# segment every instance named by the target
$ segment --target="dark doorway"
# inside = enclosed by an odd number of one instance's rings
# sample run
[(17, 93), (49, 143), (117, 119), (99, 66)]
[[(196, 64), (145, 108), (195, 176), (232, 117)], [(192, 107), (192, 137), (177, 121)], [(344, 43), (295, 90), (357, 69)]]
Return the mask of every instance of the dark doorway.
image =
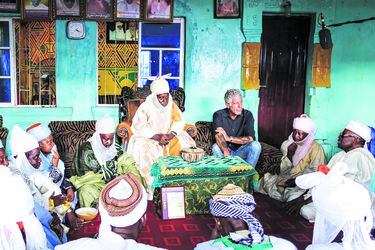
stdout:
[(309, 16), (293, 16), (289, 17), (273, 15), (263, 15), (263, 26), (260, 71), (261, 88), (259, 92), (260, 101), (258, 112), (258, 128), (259, 140), (274, 146), (279, 147), (292, 131), (293, 118), (304, 113), (305, 87), (306, 79), (306, 68), (311, 17)]

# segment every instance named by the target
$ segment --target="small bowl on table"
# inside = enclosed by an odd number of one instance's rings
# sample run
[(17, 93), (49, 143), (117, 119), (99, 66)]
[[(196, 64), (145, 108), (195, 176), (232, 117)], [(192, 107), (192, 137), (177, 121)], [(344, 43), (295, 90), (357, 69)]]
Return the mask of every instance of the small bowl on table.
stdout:
[(186, 161), (189, 162), (196, 162), (202, 160), (205, 155), (205, 151), (203, 149), (196, 147), (190, 147), (188, 148), (183, 148), (180, 153), (181, 153), (181, 158)]
[(98, 214), (98, 210), (96, 208), (88, 207), (83, 207), (75, 210), (76, 215), (81, 219), (85, 221), (90, 221), (94, 219), (97, 215)]

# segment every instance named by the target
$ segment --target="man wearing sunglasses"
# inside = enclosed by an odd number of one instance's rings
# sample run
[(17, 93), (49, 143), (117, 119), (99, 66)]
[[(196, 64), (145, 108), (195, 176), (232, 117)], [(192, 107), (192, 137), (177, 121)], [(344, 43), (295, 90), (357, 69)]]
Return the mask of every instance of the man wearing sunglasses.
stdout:
[[(375, 215), (375, 194), (371, 187), (374, 186), (375, 178), (373, 178), (375, 171), (375, 159), (367, 148), (367, 143), (369, 143), (371, 139), (371, 129), (367, 126), (357, 121), (350, 121), (345, 128), (339, 135), (338, 140), (338, 147), (343, 150), (334, 155), (328, 163), (328, 167), (332, 170), (338, 162), (344, 162), (348, 165), (349, 169), (345, 176), (364, 186), (369, 192), (372, 199), (372, 207), (373, 215)], [(314, 220), (315, 218), (315, 209), (312, 203), (311, 203), (301, 207), (301, 215), (307, 219)]]

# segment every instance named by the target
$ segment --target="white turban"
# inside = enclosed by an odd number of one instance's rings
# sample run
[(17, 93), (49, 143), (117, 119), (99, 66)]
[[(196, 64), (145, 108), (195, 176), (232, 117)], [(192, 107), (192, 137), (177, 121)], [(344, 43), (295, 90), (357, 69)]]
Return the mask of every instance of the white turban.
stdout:
[(357, 121), (350, 120), (345, 128), (360, 136), (362, 138), (367, 142), (369, 142), (371, 139), (371, 129), (367, 126)]
[(27, 132), (32, 135), (39, 141), (43, 140), (44, 139), (51, 135), (51, 130), (46, 126), (40, 123), (37, 123), (33, 125), (26, 129), (26, 133)]
[(301, 130), (309, 134), (314, 133), (315, 127), (315, 125), (312, 119), (307, 116), (306, 114), (302, 114), (300, 117), (296, 117), (293, 121), (293, 129), (296, 129)]
[(133, 174), (129, 173), (118, 177), (107, 184), (102, 190), (99, 201), (99, 210), (101, 217), (101, 229), (106, 228), (110, 225), (117, 227), (125, 227), (133, 225), (140, 220), (145, 213), (147, 208), (147, 194), (144, 187), (142, 185)]
[(167, 80), (163, 77), (169, 76), (169, 74), (164, 76), (163, 76), (156, 79), (151, 83), (150, 89), (153, 94), (157, 95), (167, 93), (169, 93), (169, 84)]
[[(317, 172), (303, 175), (296, 178), (296, 184), (300, 187), (304, 189), (312, 188), (312, 199), (317, 212), (316, 220), (314, 227), (313, 244), (327, 244), (334, 240), (338, 233), (342, 230), (344, 233), (343, 243), (345, 249), (374, 249), (365, 247), (372, 244), (369, 238), (369, 233), (373, 224), (371, 209), (371, 200), (368, 191), (363, 186), (344, 176), (349, 169), (346, 163), (342, 162), (338, 162), (326, 175), (321, 172)], [(350, 245), (357, 247), (352, 248), (345, 248)]]
[(110, 134), (115, 132), (115, 122), (113, 118), (109, 117), (105, 117), (101, 119), (99, 119), (96, 123), (96, 132), (100, 134)]

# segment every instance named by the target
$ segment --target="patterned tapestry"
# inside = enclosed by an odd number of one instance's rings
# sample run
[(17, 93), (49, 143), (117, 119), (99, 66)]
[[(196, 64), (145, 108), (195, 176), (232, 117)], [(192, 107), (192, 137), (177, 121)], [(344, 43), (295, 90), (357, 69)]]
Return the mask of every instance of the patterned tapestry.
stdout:
[(18, 96), (17, 101), (19, 105), (51, 105), (56, 104), (55, 81), (55, 22), (27, 22), (15, 21), (16, 62), (17, 68), (17, 94)]
[(101, 104), (116, 103), (115, 97), (121, 94), (122, 87), (127, 86), (131, 87), (137, 83), (138, 65), (138, 43), (107, 43), (106, 22), (98, 22), (98, 75), (98, 85), (99, 103)]

